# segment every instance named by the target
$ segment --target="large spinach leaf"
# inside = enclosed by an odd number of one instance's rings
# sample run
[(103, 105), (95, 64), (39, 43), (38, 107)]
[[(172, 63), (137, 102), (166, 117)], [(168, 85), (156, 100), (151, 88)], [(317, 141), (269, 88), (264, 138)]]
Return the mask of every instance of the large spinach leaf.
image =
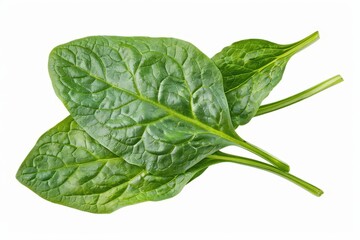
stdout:
[(246, 148), (285, 170), (289, 170), (288, 165), (238, 137), (232, 125), (222, 83), (222, 76), (215, 64), (194, 46), (181, 40), (165, 38), (125, 37), (98, 37), (80, 39), (57, 47), (50, 53), (49, 64), (49, 71), (56, 92), (78, 124), (91, 136), (104, 146), (130, 163), (143, 167), (152, 174), (170, 174), (183, 173), (208, 155), (224, 147), (232, 144)]
[(223, 77), (224, 90), (229, 104), (230, 113), (234, 127), (245, 124), (255, 115), (262, 101), (267, 97), (270, 92), (278, 83), (281, 79), (286, 65), (289, 59), (296, 53), (318, 39), (318, 32), (316, 32), (298, 42), (286, 45), (281, 45), (261, 39), (253, 39), (243, 40), (226, 47), (212, 58), (222, 73)]
[(89, 212), (100, 213), (106, 213), (111, 212), (121, 207), (145, 201), (157, 201), (172, 197), (181, 191), (184, 186), (199, 172), (208, 166), (217, 162), (201, 162), (184, 173), (170, 176), (154, 176), (142, 168), (128, 163), (99, 144), (84, 131), (72, 118), (68, 117), (41, 136), (36, 144), (22, 164), (17, 173), (17, 179), (40, 196), (50, 201)]

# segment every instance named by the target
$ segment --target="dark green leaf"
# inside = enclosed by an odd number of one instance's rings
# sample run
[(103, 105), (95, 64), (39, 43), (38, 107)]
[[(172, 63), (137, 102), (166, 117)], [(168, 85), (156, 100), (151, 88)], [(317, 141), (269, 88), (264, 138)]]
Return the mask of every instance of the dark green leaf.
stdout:
[(203, 163), (192, 168), (185, 173), (171, 176), (155, 176), (149, 173), (143, 168), (131, 165), (102, 146), (89, 136), (72, 118), (68, 117), (44, 134), (38, 141), (17, 172), (17, 179), (26, 186), (42, 197), (50, 201), (85, 211), (97, 213), (106, 213), (111, 212), (121, 207), (146, 201), (155, 201), (169, 198), (179, 193), (186, 184), (200, 171), (204, 168)]
[(267, 97), (270, 92), (278, 83), (281, 79), (286, 65), (289, 59), (296, 53), (313, 42), (318, 39), (318, 33), (317, 32), (300, 41), (289, 45), (281, 45), (264, 40), (256, 39), (243, 40), (235, 43), (225, 48), (219, 53), (212, 58), (220, 70), (223, 76), (224, 89), (228, 102), (231, 116), (234, 127), (245, 124), (255, 115), (262, 101)]
[(231, 144), (229, 140), (238, 138), (232, 126), (223, 87), (221, 74), (213, 62), (191, 44), (177, 39), (136, 37), (132, 38), (122, 37), (88, 37), (59, 46), (52, 51), (49, 61), (49, 71), (57, 94), (67, 107), (72, 116), (87, 133), (115, 154), (121, 156), (129, 163), (146, 167), (147, 171), (156, 174), (169, 174), (182, 173), (193, 166), (206, 156), (225, 146)]

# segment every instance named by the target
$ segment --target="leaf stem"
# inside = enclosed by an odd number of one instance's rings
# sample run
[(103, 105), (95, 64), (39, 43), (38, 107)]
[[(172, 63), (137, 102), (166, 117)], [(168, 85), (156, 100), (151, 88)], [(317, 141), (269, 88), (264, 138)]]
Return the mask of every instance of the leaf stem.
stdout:
[(306, 90), (294, 95), (284, 99), (275, 102), (260, 106), (256, 114), (256, 116), (262, 115), (270, 112), (278, 110), (282, 108), (286, 107), (303, 100), (316, 94), (322, 91), (343, 81), (343, 78), (339, 75), (337, 75), (316, 85)]
[[(306, 190), (316, 196), (321, 196), (323, 193), (323, 191), (315, 186), (289, 173), (283, 171), (271, 165), (255, 160), (243, 157), (230, 155), (231, 154), (226, 154), (221, 152), (217, 152), (207, 157), (207, 159), (214, 161), (213, 165), (214, 164), (221, 162), (231, 162), (240, 164), (260, 169), (266, 171), (267, 171), (282, 177), (292, 182)], [(208, 167), (209, 166), (213, 164), (207, 163)]]
[(299, 41), (289, 45), (292, 48), (286, 53), (291, 56), (298, 52), (302, 50), (313, 43), (319, 39), (319, 32), (317, 31)]
[(236, 141), (236, 143), (240, 146), (253, 153), (259, 156), (267, 161), (271, 163), (275, 166), (282, 171), (289, 172), (290, 170), (290, 166), (286, 163), (280, 160), (274, 156), (265, 151), (258, 147), (244, 140)]

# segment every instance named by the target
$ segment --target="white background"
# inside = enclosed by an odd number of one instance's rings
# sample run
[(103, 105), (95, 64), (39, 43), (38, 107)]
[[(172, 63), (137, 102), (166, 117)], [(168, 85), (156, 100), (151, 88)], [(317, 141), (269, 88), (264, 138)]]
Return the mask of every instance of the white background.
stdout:
[[(354, 1), (335, 0), (319, 1), (309, 0), (293, 1), (280, 0), (266, 1), (185, 1), (54, 1), (0, 0), (0, 154), (0, 240), (26, 239), (30, 240), (61, 239), (192, 239), (196, 238), (207, 239), (333, 239), (357, 239), (355, 224), (359, 217), (359, 159), (355, 152), (359, 139), (355, 125), (360, 122), (358, 100), (354, 98), (359, 91), (359, 59), (355, 56), (360, 40), (356, 32), (355, 14), (360, 14)], [(222, 164), (212, 167), (175, 197), (165, 201), (144, 203), (124, 208), (108, 215), (95, 215), (47, 202), (16, 181), (15, 176), (17, 169), (40, 135), (66, 116), (67, 112), (54, 94), (47, 71), (47, 57), (53, 47), (77, 38), (93, 35), (108, 35), (131, 36), (137, 35), (174, 37), (190, 41), (210, 57), (232, 42), (248, 38), (261, 38), (284, 44), (299, 40), (317, 30), (320, 32), (320, 40), (291, 59), (287, 67), (282, 81), (265, 102), (277, 100), (305, 89), (337, 74), (344, 76), (344, 82), (312, 98), (285, 109), (253, 119), (251, 123), (237, 130), (240, 135), (289, 163), (294, 174), (307, 180), (323, 189), (326, 194), (318, 198), (281, 178), (266, 172), (234, 164)], [(252, 156), (237, 148), (228, 148), (232, 153)]]

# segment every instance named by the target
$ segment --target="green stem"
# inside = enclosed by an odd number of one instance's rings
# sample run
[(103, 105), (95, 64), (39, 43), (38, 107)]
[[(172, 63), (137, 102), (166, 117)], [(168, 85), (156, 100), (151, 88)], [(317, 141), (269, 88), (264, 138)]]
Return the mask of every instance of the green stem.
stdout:
[(245, 165), (267, 171), (282, 177), (294, 183), (313, 194), (317, 196), (321, 196), (323, 193), (323, 191), (315, 186), (289, 173), (283, 171), (271, 165), (255, 160), (243, 157), (235, 156), (229, 154), (221, 153), (223, 152), (218, 152), (206, 157), (211, 161), (215, 161), (212, 163), (210, 162), (203, 166), (209, 166), (217, 163), (224, 162), (231, 162), (240, 164)]
[(279, 101), (264, 105), (260, 106), (256, 114), (256, 116), (262, 115), (270, 112), (275, 111), (293, 104), (297, 102), (301, 101), (322, 91), (343, 81), (343, 78), (339, 75), (337, 75), (314, 86), (306, 90), (294, 95)]
[(259, 156), (272, 164), (282, 171), (289, 172), (290, 170), (290, 168), (288, 164), (280, 160), (274, 156), (273, 156), (267, 152), (256, 146), (246, 141), (242, 140), (243, 141), (237, 141), (236, 143), (241, 147)]
[(319, 32), (317, 31), (315, 32), (303, 39), (299, 41), (292, 44), (290, 44), (291, 48), (292, 49), (287, 52), (288, 53), (286, 54), (291, 56), (298, 52), (302, 50), (313, 43), (319, 39)]

